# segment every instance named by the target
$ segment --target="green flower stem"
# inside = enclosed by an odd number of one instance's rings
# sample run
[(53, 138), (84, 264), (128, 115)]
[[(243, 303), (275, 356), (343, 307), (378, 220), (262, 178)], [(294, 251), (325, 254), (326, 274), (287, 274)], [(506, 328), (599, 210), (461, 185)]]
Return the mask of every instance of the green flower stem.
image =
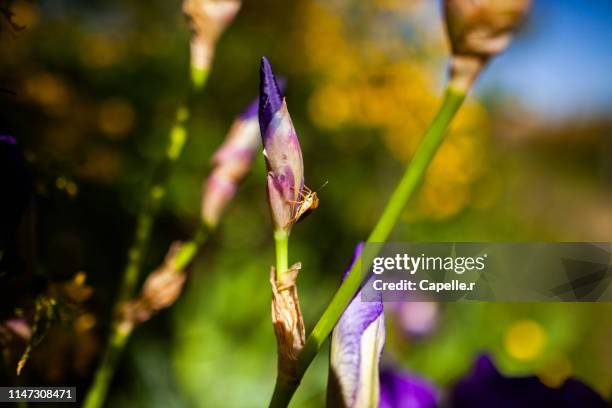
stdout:
[(94, 381), (86, 395), (83, 406), (87, 408), (102, 407), (117, 363), (121, 353), (124, 348), (133, 328), (127, 327), (122, 327), (114, 321), (108, 343), (101, 361), (95, 374)]
[[(168, 135), (168, 143), (164, 157), (156, 167), (148, 192), (144, 206), (138, 217), (134, 241), (128, 252), (128, 262), (124, 271), (117, 298), (113, 310), (113, 320), (104, 353), (102, 359), (94, 376), (93, 382), (84, 400), (84, 408), (98, 408), (103, 405), (116, 365), (133, 329), (122, 322), (121, 310), (125, 303), (135, 296), (137, 284), (140, 280), (143, 261), (150, 243), (152, 226), (167, 191), (167, 185), (175, 164), (181, 155), (188, 135), (187, 127), (192, 107), (199, 93), (203, 88), (207, 75), (202, 76), (198, 82), (192, 82), (190, 91), (186, 103), (177, 109), (174, 122)], [(187, 244), (182, 250), (194, 252), (192, 255), (180, 257), (191, 259), (196, 252), (192, 245)]]
[(274, 236), (276, 247), (276, 276), (277, 282), (283, 274), (287, 272), (288, 268), (288, 246), (289, 234), (282, 230), (278, 230), (274, 232)]
[(136, 286), (140, 278), (143, 261), (150, 242), (152, 225), (167, 191), (167, 184), (173, 168), (183, 149), (187, 136), (187, 130), (186, 125), (189, 118), (189, 109), (185, 106), (181, 106), (176, 113), (175, 121), (169, 133), (169, 143), (164, 158), (155, 171), (151, 185), (148, 192), (148, 198), (143, 209), (138, 217), (134, 242), (128, 253), (128, 263), (124, 273), (116, 304), (120, 306), (125, 301), (133, 297)]
[[(103, 403), (116, 365), (119, 357), (133, 330), (133, 326), (121, 325), (115, 321), (116, 326), (111, 330), (112, 336), (109, 340), (109, 346), (106, 350), (96, 375), (94, 383), (96, 386), (91, 388), (87, 396), (84, 407), (100, 407)], [(202, 223), (190, 241), (184, 242), (175, 259), (176, 270), (182, 270), (189, 265), (204, 243), (209, 235), (211, 229)]]
[(191, 240), (183, 243), (174, 260), (176, 269), (180, 271), (188, 266), (206, 241), (213, 228), (202, 223)]
[[(381, 216), (366, 242), (385, 242), (399, 218), (408, 201), (422, 180), (431, 162), (443, 140), (448, 126), (465, 99), (465, 92), (459, 91), (449, 87), (439, 110), (425, 134), (415, 154), (387, 204)], [(294, 381), (277, 384), (270, 406), (283, 407), (288, 405), (306, 370), (331, 332), (348, 304), (358, 290), (362, 282), (361, 265), (363, 261), (360, 256), (357, 260), (312, 331), (308, 337), (304, 347), (299, 356), (297, 377)]]

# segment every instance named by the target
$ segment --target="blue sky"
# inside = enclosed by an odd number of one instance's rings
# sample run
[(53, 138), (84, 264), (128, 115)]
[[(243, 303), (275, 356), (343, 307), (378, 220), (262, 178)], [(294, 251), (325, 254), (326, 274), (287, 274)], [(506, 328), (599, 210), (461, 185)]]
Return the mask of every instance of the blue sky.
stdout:
[(555, 118), (587, 114), (605, 114), (612, 111), (612, 0), (535, 0), (532, 14), (522, 34), (517, 37), (508, 51), (494, 60), (482, 77), (477, 89), (484, 91), (492, 87), (500, 89), (518, 98), (528, 108), (548, 117)]

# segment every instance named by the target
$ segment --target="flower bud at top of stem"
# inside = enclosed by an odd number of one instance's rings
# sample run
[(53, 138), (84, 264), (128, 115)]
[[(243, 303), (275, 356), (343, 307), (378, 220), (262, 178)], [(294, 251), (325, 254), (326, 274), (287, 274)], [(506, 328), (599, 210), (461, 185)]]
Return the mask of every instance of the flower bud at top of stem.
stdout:
[[(251, 170), (256, 152), (261, 146), (260, 128), (258, 122), (258, 115), (259, 99), (254, 99), (234, 121), (223, 143), (214, 154), (212, 160), (212, 170), (206, 181), (203, 192), (202, 203), (202, 219), (207, 226), (212, 227), (216, 226), (223, 212), (236, 193), (238, 184), (244, 179)], [(284, 89), (284, 82), (279, 80), (280, 90)]]
[(202, 221), (211, 228), (216, 226), (223, 212), (235, 194), (238, 185), (251, 169), (255, 153), (260, 145), (260, 135), (257, 117), (257, 109), (258, 101), (254, 101), (240, 116), (235, 119), (224, 142), (215, 153), (212, 159), (213, 168), (206, 181), (203, 192), (202, 203)]
[(444, 0), (444, 11), (447, 29), (452, 51), (450, 84), (454, 89), (465, 92), (469, 89), (479, 73), (490, 58), (505, 50), (511, 41), (513, 33), (523, 20), (530, 6), (531, 0)]
[(267, 179), (268, 197), (275, 229), (289, 232), (294, 222), (294, 218), (304, 184), (304, 174), (302, 154), (298, 138), (288, 111), (287, 106), (268, 60), (262, 57), (260, 74), (261, 78), (260, 87), (259, 120), (266, 163), (268, 172)]
[(183, 13), (188, 21), (192, 33), (190, 45), (191, 51), (191, 60), (192, 80), (196, 86), (200, 86), (204, 81), (212, 61), (217, 40), (221, 34), (236, 15), (241, 6), (240, 0), (184, 0), (183, 5)]

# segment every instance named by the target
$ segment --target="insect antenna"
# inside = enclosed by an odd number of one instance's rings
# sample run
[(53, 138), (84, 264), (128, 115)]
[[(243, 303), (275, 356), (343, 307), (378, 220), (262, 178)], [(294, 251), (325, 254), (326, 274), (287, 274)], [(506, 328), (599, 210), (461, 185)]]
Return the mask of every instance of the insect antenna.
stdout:
[(326, 187), (329, 182), (328, 180), (324, 182), (320, 187), (313, 191), (317, 191), (317, 192), (324, 188), (325, 187)]

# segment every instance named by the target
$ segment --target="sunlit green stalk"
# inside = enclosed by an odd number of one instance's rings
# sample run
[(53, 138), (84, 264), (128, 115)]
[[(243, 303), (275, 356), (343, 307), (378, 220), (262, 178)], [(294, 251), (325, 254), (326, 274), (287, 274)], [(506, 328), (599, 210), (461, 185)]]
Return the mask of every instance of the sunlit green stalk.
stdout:
[[(465, 92), (458, 91), (452, 88), (447, 88), (441, 107), (426, 132), (414, 156), (409, 164), (403, 176), (389, 200), (379, 220), (368, 238), (367, 242), (385, 242), (392, 230), (413, 193), (423, 179), (427, 169), (444, 138), (448, 126), (465, 99)], [(307, 339), (304, 347), (299, 356), (297, 377), (294, 381), (277, 384), (270, 406), (279, 407), (287, 406), (299, 384), (306, 370), (331, 332), (336, 323), (362, 283), (363, 277), (361, 271), (362, 257), (360, 256), (351, 269)]]
[[(203, 88), (207, 77), (207, 72), (202, 70), (201, 75), (196, 82), (192, 77), (191, 89), (186, 103), (177, 109), (173, 124), (168, 135), (168, 144), (163, 159), (157, 165), (153, 175), (143, 208), (138, 216), (135, 237), (132, 245), (128, 251), (128, 261), (122, 277), (118, 295), (114, 305), (112, 322), (105, 349), (91, 386), (84, 401), (84, 408), (98, 408), (103, 405), (116, 365), (133, 329), (131, 325), (127, 325), (122, 321), (121, 310), (125, 303), (135, 296), (137, 282), (140, 280), (144, 257), (149, 246), (153, 224), (167, 190), (168, 182), (175, 164), (181, 155), (188, 135), (188, 122), (196, 97)], [(204, 240), (205, 230), (197, 234), (193, 241), (186, 243), (181, 250), (181, 261), (186, 265), (194, 256), (200, 243), (195, 243), (196, 239)]]
[(288, 269), (288, 245), (289, 235), (287, 232), (280, 230), (274, 232), (276, 255), (276, 275), (277, 281)]

